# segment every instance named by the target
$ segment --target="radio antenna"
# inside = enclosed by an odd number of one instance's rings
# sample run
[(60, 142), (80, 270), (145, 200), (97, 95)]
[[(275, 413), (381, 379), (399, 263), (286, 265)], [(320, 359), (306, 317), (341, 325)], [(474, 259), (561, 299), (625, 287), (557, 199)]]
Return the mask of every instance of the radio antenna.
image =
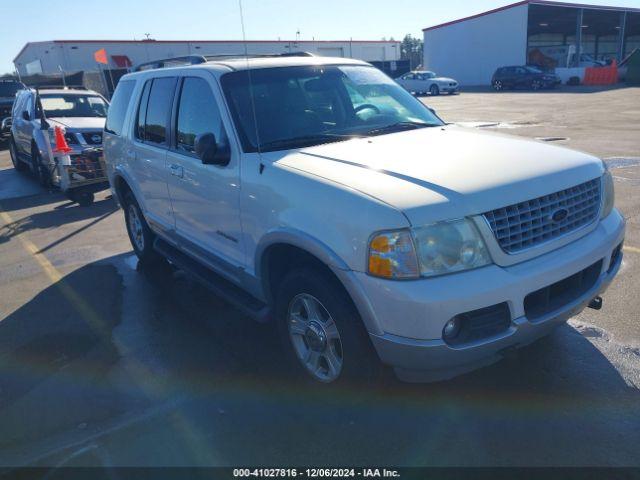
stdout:
[[(245, 57), (249, 87), (249, 93), (252, 111), (256, 142), (256, 148), (261, 161), (261, 143), (259, 133), (258, 123), (254, 98), (250, 65), (249, 64), (249, 57), (247, 44), (243, 11), (242, 0), (238, 0), (240, 15), (242, 34)], [(263, 173), (264, 165), (260, 161), (260, 173)]]

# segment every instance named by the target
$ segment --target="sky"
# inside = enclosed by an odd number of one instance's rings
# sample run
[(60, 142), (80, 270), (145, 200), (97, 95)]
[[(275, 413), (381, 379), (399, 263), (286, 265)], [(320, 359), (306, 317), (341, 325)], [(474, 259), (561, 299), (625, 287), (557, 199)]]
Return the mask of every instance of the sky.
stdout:
[[(239, 0), (86, 0), (32, 0), (26, 1), (0, 0), (0, 19), (11, 19), (3, 22), (0, 34), (0, 74), (14, 70), (12, 60), (27, 42), (68, 39), (142, 39), (148, 33), (156, 40), (197, 40), (242, 39)], [(376, 40), (384, 37), (401, 39), (408, 33), (420, 38), (422, 28), (478, 13), (512, 3), (516, 0), (355, 0), (242, 0), (246, 38), (255, 40), (284, 39), (295, 39), (298, 29), (302, 40), (328, 40), (335, 39)], [(628, 7), (640, 7), (640, 0), (582, 0), (578, 3), (605, 4)]]

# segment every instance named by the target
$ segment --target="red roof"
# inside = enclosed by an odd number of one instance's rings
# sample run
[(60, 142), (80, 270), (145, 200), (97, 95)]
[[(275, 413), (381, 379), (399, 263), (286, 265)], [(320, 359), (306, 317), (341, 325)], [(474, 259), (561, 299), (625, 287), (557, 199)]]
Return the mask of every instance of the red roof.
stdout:
[(640, 8), (634, 8), (610, 6), (581, 4), (546, 0), (523, 0), (515, 3), (494, 9), (470, 16), (447, 22), (429, 27), (423, 28), (423, 32), (459, 23), (495, 13), (516, 7), (530, 4), (552, 6), (576, 8), (580, 8), (600, 10), (614, 10), (621, 11), (640, 12)]

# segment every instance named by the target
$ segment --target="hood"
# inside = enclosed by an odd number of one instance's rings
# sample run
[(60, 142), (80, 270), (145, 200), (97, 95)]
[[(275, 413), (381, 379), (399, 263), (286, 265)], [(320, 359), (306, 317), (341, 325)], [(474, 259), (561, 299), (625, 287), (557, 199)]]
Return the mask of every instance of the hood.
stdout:
[(53, 117), (51, 118), (47, 117), (47, 121), (53, 126), (58, 125), (64, 127), (65, 129), (84, 130), (102, 130), (104, 127), (106, 119), (98, 117)]
[(314, 174), (371, 196), (404, 212), (412, 224), (419, 225), (481, 213), (562, 190), (601, 176), (603, 172), (602, 162), (597, 158), (580, 152), (518, 137), (464, 128), (450, 125), (396, 133), (377, 137), (360, 138), (293, 151), (268, 153), (264, 156), (280, 165)]

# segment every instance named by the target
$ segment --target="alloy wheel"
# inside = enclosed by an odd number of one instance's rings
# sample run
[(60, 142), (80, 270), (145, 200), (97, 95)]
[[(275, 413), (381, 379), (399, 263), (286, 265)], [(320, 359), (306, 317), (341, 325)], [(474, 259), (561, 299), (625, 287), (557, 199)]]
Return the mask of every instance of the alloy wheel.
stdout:
[(143, 251), (145, 247), (144, 233), (142, 223), (139, 215), (138, 210), (134, 204), (130, 204), (128, 208), (128, 217), (129, 231), (133, 242), (139, 251)]
[(305, 293), (294, 296), (289, 305), (287, 321), (290, 340), (298, 359), (313, 378), (324, 383), (332, 382), (338, 378), (343, 368), (343, 347), (338, 327), (327, 310), (318, 299)]

